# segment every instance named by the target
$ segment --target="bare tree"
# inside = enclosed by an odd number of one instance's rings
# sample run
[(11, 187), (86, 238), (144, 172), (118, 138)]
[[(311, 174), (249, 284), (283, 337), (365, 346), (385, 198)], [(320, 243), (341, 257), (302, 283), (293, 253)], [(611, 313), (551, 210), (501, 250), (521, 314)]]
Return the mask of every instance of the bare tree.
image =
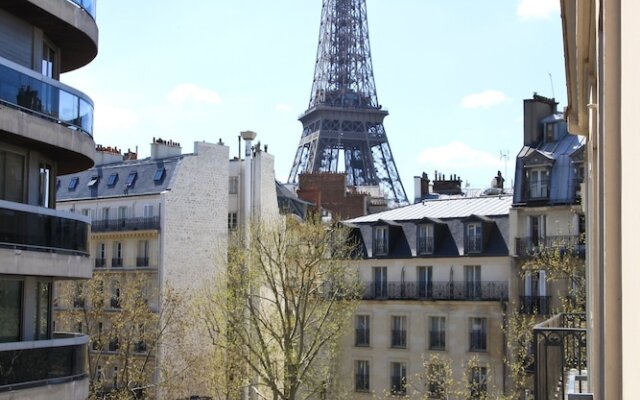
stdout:
[(226, 364), (228, 393), (231, 398), (237, 396), (240, 389), (249, 387), (253, 391), (270, 393), (270, 398), (287, 400), (302, 399), (324, 395), (328, 398), (339, 398), (335, 377), (338, 342), (349, 323), (356, 306), (360, 293), (357, 269), (350, 264), (356, 249), (349, 238), (348, 230), (334, 225), (328, 226), (315, 219), (303, 222), (287, 217), (272, 225), (260, 224), (251, 231), (249, 244), (233, 240), (229, 248), (227, 276), (201, 298), (206, 300), (198, 309), (200, 317), (205, 321), (213, 346), (227, 351)]

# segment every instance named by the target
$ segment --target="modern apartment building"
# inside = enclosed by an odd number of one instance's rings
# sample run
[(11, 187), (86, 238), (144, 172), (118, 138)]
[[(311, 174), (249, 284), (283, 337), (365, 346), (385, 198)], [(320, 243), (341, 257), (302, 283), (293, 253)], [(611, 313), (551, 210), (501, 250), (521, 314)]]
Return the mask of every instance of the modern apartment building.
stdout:
[[(167, 307), (167, 289), (175, 291), (182, 300), (224, 271), (229, 234), (245, 223), (246, 211), (245, 160), (229, 159), (229, 147), (219, 144), (195, 142), (193, 154), (183, 154), (179, 143), (153, 138), (150, 158), (140, 159), (130, 152), (123, 155), (115, 148), (98, 147), (96, 167), (83, 172), (61, 176), (57, 184), (58, 207), (93, 220), (89, 250), (94, 275), (103, 281), (105, 296), (101, 305), (84, 302), (60, 304), (66, 315), (99, 308), (92, 325), (76, 325), (91, 336), (90, 374), (93, 382), (102, 386), (105, 392), (121, 384), (135, 385), (124, 377), (123, 352), (147, 361), (147, 371), (153, 383), (145, 390), (152, 393), (159, 390), (172, 398), (204, 395), (203, 389), (193, 385), (193, 380), (171, 372), (171, 365), (196, 364), (202, 332), (193, 332), (193, 337), (182, 337), (179, 344), (165, 338), (150, 340), (162, 343), (159, 349), (146, 344), (143, 336), (116, 341), (103, 332), (109, 332), (120, 313), (124, 312), (125, 282), (145, 277), (144, 299), (150, 310), (163, 316), (163, 307)], [(253, 219), (266, 218), (278, 214), (273, 156), (256, 148), (249, 156), (251, 163), (250, 189), (252, 194), (248, 208)], [(130, 321), (129, 330), (135, 332), (142, 321)], [(171, 395), (162, 385), (171, 378)], [(187, 371), (193, 377), (198, 377), (198, 373)], [(67, 329), (77, 329), (75, 324)]]
[(547, 279), (548, 269), (544, 265), (526, 268), (540, 252), (552, 252), (558, 249), (565, 249), (578, 255), (584, 256), (585, 221), (582, 206), (582, 193), (584, 173), (584, 139), (567, 133), (565, 118), (557, 112), (555, 100), (534, 94), (532, 99), (524, 100), (524, 128), (523, 147), (516, 158), (513, 206), (510, 217), (511, 221), (510, 231), (514, 240), (512, 247), (516, 263), (516, 273), (520, 282), (520, 310), (527, 314), (548, 315), (554, 310), (559, 310), (569, 294), (570, 279)]
[(512, 264), (509, 249), (509, 213), (512, 203), (511, 195), (478, 197), (453, 197), (423, 201), (412, 205), (345, 221), (361, 245), (363, 259), (356, 261), (364, 287), (363, 298), (354, 316), (352, 330), (345, 335), (342, 350), (342, 376), (348, 377), (354, 398), (371, 398), (387, 393), (418, 398), (446, 383), (437, 381), (426, 381), (417, 377), (438, 365), (430, 364), (433, 355), (449, 363), (453, 372), (454, 390), (470, 391), (479, 390), (494, 394), (502, 393), (506, 379), (503, 365), (505, 338), (502, 331), (503, 314), (516, 293), (510, 282)]
[(0, 298), (0, 399), (86, 399), (90, 385), (86, 367), (87, 335), (59, 333), (54, 331), (52, 299), (53, 285), (56, 281), (89, 279), (92, 272), (89, 254), (89, 218), (56, 209), (56, 181), (59, 174), (76, 173), (93, 165), (94, 148), (93, 131), (93, 102), (86, 94), (59, 82), (60, 74), (77, 69), (87, 64), (96, 56), (98, 49), (98, 30), (95, 20), (95, 0), (14, 0), (0, 2)]
[(565, 112), (569, 132), (585, 138), (586, 144), (585, 164), (587, 239), (587, 309), (588, 383), (594, 399), (633, 399), (637, 397), (637, 383), (640, 379), (640, 369), (636, 366), (640, 354), (640, 343), (637, 338), (640, 321), (639, 306), (640, 276), (637, 270), (638, 256), (636, 230), (640, 220), (637, 204), (640, 188), (638, 184), (636, 154), (640, 141), (637, 131), (640, 121), (637, 72), (640, 67), (639, 27), (637, 21), (640, 11), (640, 3), (633, 0), (561, 0), (568, 105)]

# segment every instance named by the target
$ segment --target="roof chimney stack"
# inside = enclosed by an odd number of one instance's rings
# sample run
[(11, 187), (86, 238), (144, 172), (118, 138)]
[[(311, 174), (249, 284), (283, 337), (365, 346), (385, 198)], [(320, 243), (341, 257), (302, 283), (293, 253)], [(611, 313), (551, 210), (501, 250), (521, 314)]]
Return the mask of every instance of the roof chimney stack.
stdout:
[(154, 160), (162, 159), (170, 157), (180, 156), (182, 153), (182, 149), (180, 143), (169, 140), (164, 140), (160, 138), (156, 138), (154, 137), (151, 144), (151, 159)]

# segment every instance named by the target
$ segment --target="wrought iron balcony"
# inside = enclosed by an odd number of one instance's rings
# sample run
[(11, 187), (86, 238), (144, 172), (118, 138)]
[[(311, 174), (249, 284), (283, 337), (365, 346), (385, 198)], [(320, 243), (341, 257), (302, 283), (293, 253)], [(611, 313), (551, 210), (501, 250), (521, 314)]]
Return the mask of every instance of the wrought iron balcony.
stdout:
[(551, 296), (520, 296), (520, 311), (522, 314), (533, 315), (548, 315), (550, 311), (550, 302)]
[(32, 251), (56, 253), (88, 256), (89, 228), (89, 223), (77, 215), (70, 213), (0, 200), (0, 247)]
[(517, 256), (521, 258), (534, 257), (542, 250), (547, 249), (559, 249), (572, 251), (584, 258), (585, 252), (585, 244), (580, 235), (567, 235), (565, 236), (547, 236), (543, 238), (528, 237), (516, 238), (515, 247), (515, 252)]
[(415, 282), (389, 282), (385, 285), (381, 283), (371, 282), (365, 283), (362, 295), (362, 299), (367, 300), (452, 300), (475, 301), (500, 301), (508, 299), (508, 282), (504, 281), (485, 281), (472, 283), (464, 281), (448, 281), (444, 282), (417, 283)]
[(535, 326), (533, 331), (534, 335), (534, 370), (535, 398), (539, 400), (554, 399), (554, 398), (565, 399), (568, 392), (579, 393), (588, 390), (586, 380), (587, 358), (587, 341), (586, 318), (584, 312), (575, 314), (559, 314)]
[(96, 258), (95, 261), (95, 268), (104, 268), (106, 265), (106, 259), (102, 258)]
[(112, 258), (111, 265), (112, 268), (117, 267), (122, 267), (123, 265), (123, 258)]
[(137, 257), (136, 260), (136, 266), (139, 267), (148, 267), (149, 265), (149, 258), (147, 257)]
[(55, 333), (52, 340), (46, 340), (22, 342), (0, 343), (0, 393), (27, 388), (61, 384), (88, 378), (87, 371), (87, 346), (89, 339), (87, 335)]
[(95, 232), (129, 231), (142, 230), (160, 230), (160, 219), (158, 215), (154, 217), (126, 218), (122, 219), (112, 219), (96, 220), (92, 222), (92, 231)]
[(60, 82), (46, 77), (12, 62), (0, 56), (0, 103), (29, 112), (34, 115), (39, 116), (81, 131), (92, 137), (93, 121), (94, 106), (92, 101), (87, 95)]

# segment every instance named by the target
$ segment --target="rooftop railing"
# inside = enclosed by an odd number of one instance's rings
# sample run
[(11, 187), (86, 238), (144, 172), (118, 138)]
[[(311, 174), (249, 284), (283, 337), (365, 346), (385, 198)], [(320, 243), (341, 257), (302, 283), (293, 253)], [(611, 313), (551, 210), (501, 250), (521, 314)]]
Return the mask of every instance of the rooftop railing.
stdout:
[(128, 218), (120, 219), (115, 219), (97, 220), (92, 222), (92, 231), (95, 232), (128, 231), (135, 230), (155, 230), (160, 229), (160, 219), (158, 215), (153, 217)]
[[(580, 393), (587, 389), (586, 375), (587, 363), (587, 343), (586, 318), (584, 313), (565, 313), (556, 315), (534, 327), (534, 370), (535, 400), (560, 399), (565, 399), (568, 392)], [(568, 386), (568, 377), (572, 377), (573, 387)]]
[(389, 282), (385, 284), (378, 282), (368, 282), (364, 284), (362, 299), (367, 300), (453, 300), (476, 301), (500, 301), (508, 299), (508, 283), (505, 281), (487, 281), (477, 282), (455, 281), (447, 281), (445, 282)]
[(89, 223), (84, 221), (83, 217), (65, 212), (4, 201), (0, 201), (0, 247), (32, 251), (48, 252), (88, 256), (89, 228)]
[(79, 130), (92, 137), (94, 106), (92, 100), (85, 94), (58, 81), (44, 76), (4, 58), (0, 57), (0, 103), (64, 125), (70, 128)]
[(9, 343), (0, 343), (0, 392), (4, 392), (42, 386), (61, 384), (87, 378), (87, 346), (89, 338), (85, 335), (56, 333), (52, 340), (46, 340)]

